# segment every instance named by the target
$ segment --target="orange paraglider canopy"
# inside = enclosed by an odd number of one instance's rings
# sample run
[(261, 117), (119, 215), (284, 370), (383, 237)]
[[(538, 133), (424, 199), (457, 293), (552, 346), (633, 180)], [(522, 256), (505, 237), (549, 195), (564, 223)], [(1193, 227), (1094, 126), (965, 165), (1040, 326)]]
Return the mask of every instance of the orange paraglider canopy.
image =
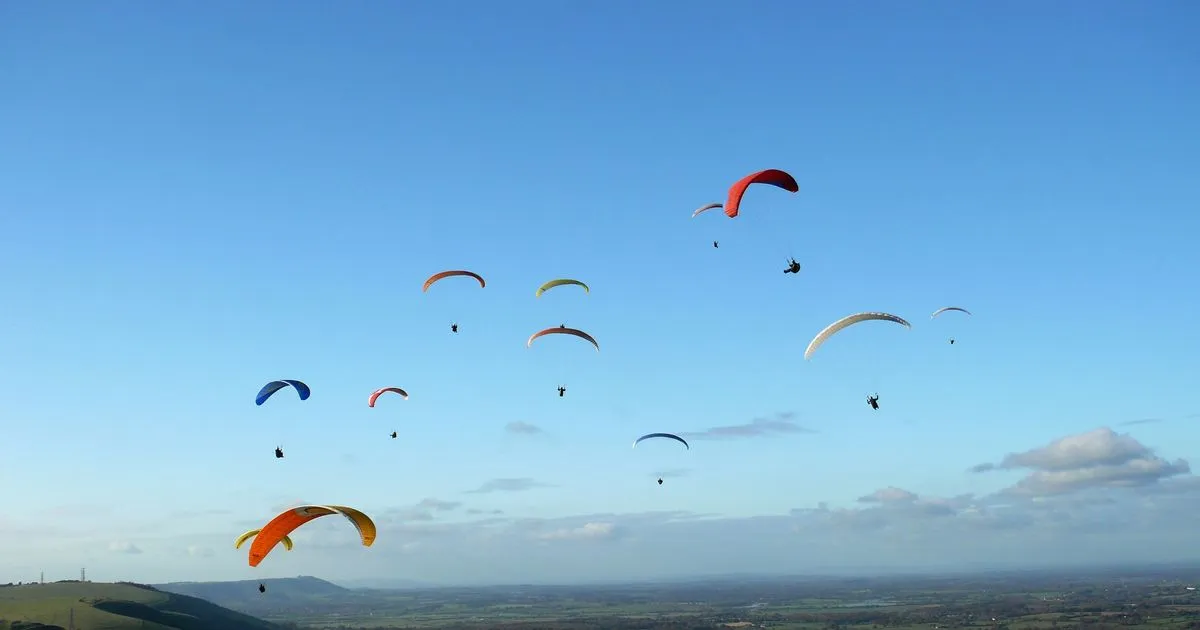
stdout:
[(328, 505), (305, 505), (284, 511), (262, 527), (252, 543), (249, 552), (249, 566), (256, 567), (275, 546), (296, 529), (314, 519), (329, 515), (340, 514), (352, 523), (357, 530), (363, 546), (368, 547), (372, 545), (376, 537), (376, 526), (368, 516), (358, 510), (344, 506)]
[(486, 283), (483, 277), (476, 273), (465, 270), (449, 270), (434, 274), (427, 279), (423, 285), (422, 291), (425, 292), (436, 282), (444, 278), (456, 276), (465, 276), (473, 278), (480, 284), (481, 288), (486, 287)]
[(739, 180), (730, 187), (724, 209), (726, 215), (731, 218), (738, 217), (740, 203), (747, 188), (753, 184), (767, 184), (778, 187), (793, 193), (798, 192), (798, 185), (795, 179), (787, 172), (777, 169), (767, 169), (749, 175)]

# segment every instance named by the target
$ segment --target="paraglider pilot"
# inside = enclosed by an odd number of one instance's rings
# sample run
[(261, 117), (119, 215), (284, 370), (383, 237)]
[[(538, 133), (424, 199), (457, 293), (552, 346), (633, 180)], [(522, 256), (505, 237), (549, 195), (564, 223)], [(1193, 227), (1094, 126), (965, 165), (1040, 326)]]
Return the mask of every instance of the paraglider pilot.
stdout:
[(453, 333), (457, 333), (458, 331), (458, 324), (456, 323), (452, 323), (450, 328)]
[(719, 248), (719, 246), (718, 241), (713, 241), (713, 247), (715, 248)]
[(658, 478), (657, 481), (658, 485), (662, 485), (663, 484), (663, 480), (662, 478)]
[(259, 592), (261, 593), (265, 593), (266, 589), (264, 584), (260, 583), (258, 587)]
[(564, 396), (566, 389), (564, 386), (560, 386), (557, 388), (559, 397), (564, 397)]
[(801, 269), (801, 265), (793, 258), (789, 258), (789, 266), (784, 271), (784, 273), (798, 273)]
[(390, 435), (391, 438), (393, 439), (397, 438), (397, 432), (393, 431)]
[(282, 447), (276, 447), (275, 452), (275, 457), (278, 458), (283, 458), (284, 456), (283, 452), (281, 448)]
[(953, 345), (955, 344), (955, 340), (954, 338), (950, 338), (949, 341), (950, 344)]
[(879, 398), (879, 394), (875, 394), (867, 397), (867, 402), (873, 409), (878, 410), (879, 408), (878, 402)]

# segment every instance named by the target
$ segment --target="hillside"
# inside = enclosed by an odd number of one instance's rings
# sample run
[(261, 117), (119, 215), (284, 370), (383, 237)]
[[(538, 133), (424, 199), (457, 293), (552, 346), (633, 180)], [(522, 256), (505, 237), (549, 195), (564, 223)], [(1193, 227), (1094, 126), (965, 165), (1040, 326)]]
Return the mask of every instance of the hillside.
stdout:
[[(366, 595), (311, 576), (293, 578), (216, 582), (178, 582), (154, 585), (161, 591), (199, 598), (230, 609), (270, 618), (289, 612), (301, 611), (307, 608), (347, 604), (362, 604), (368, 599)], [(256, 588), (261, 583), (266, 586), (267, 592), (261, 595)]]
[(75, 627), (90, 630), (210, 630), (216, 628), (224, 630), (278, 630), (280, 626), (193, 597), (162, 591), (143, 585), (68, 581), (55, 583), (0, 586), (0, 630), (52, 630), (65, 628), (70, 624), (73, 611)]

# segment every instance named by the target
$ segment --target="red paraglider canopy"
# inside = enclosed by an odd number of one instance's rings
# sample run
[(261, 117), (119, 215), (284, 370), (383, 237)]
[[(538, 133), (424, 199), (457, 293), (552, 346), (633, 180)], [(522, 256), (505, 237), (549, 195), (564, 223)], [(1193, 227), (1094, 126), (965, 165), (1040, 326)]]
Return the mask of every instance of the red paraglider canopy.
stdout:
[(795, 179), (787, 172), (777, 169), (767, 169), (749, 175), (739, 180), (730, 187), (724, 209), (726, 215), (731, 218), (737, 217), (741, 200), (747, 188), (752, 184), (769, 184), (794, 193), (798, 192), (798, 185)]

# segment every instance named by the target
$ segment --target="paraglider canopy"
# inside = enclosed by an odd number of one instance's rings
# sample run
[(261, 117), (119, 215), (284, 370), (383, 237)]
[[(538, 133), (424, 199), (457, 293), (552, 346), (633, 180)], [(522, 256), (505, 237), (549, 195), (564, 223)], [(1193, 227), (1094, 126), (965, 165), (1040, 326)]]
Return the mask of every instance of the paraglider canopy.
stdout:
[(690, 451), (690, 445), (682, 438), (676, 435), (668, 433), (649, 433), (635, 440), (632, 446), (634, 449), (641, 442), (649, 439), (660, 438), (674, 440), (682, 444)]
[(862, 322), (876, 320), (893, 322), (911, 328), (910, 324), (902, 318), (892, 314), (877, 312), (864, 312), (847, 316), (834, 322), (818, 333), (810, 343), (805, 352), (804, 357), (807, 361), (819, 347), (834, 334), (850, 326)]
[(570, 285), (576, 285), (582, 287), (585, 293), (590, 293), (590, 289), (588, 285), (578, 280), (566, 278), (561, 278), (548, 281), (539, 287), (535, 293), (535, 297), (541, 297), (542, 294), (548, 290), (559, 286)]
[(382, 394), (391, 392), (399, 395), (402, 399), (407, 400), (409, 397), (406, 391), (398, 387), (385, 387), (377, 390), (370, 394), (368, 401), (368, 406), (372, 408), (374, 407), (377, 400)]
[(256, 405), (261, 406), (275, 393), (281, 389), (290, 386), (296, 390), (301, 401), (307, 400), (311, 393), (309, 386), (298, 380), (283, 379), (269, 382), (261, 388), (256, 397), (255, 401)]
[(787, 172), (777, 169), (767, 169), (746, 176), (733, 184), (729, 189), (727, 200), (724, 205), (724, 213), (732, 219), (738, 216), (742, 198), (749, 186), (753, 184), (768, 184), (795, 193), (799, 190), (797, 181)]
[(440, 280), (448, 277), (461, 276), (465, 276), (473, 278), (478, 282), (481, 288), (486, 288), (486, 283), (483, 277), (473, 272), (465, 270), (448, 270), (431, 275), (424, 283), (421, 291), (426, 292), (432, 285)]
[(312, 520), (327, 515), (340, 514), (352, 523), (357, 530), (363, 546), (370, 547), (375, 540), (377, 531), (374, 522), (365, 514), (355, 509), (343, 506), (327, 505), (305, 505), (282, 512), (261, 528), (260, 532), (255, 537), (249, 551), (249, 567), (257, 566), (281, 540), (299, 527)]
[(959, 307), (943, 307), (931, 314), (931, 319), (936, 318), (943, 313), (950, 311), (955, 311), (964, 313), (968, 315), (972, 315), (969, 311), (963, 308)]
[(534, 340), (546, 335), (555, 334), (565, 334), (575, 336), (590, 342), (598, 352), (600, 350), (598, 343), (591, 335), (581, 330), (566, 327), (562, 326), (548, 328), (537, 332), (531, 335), (527, 342), (527, 348), (531, 347)]

